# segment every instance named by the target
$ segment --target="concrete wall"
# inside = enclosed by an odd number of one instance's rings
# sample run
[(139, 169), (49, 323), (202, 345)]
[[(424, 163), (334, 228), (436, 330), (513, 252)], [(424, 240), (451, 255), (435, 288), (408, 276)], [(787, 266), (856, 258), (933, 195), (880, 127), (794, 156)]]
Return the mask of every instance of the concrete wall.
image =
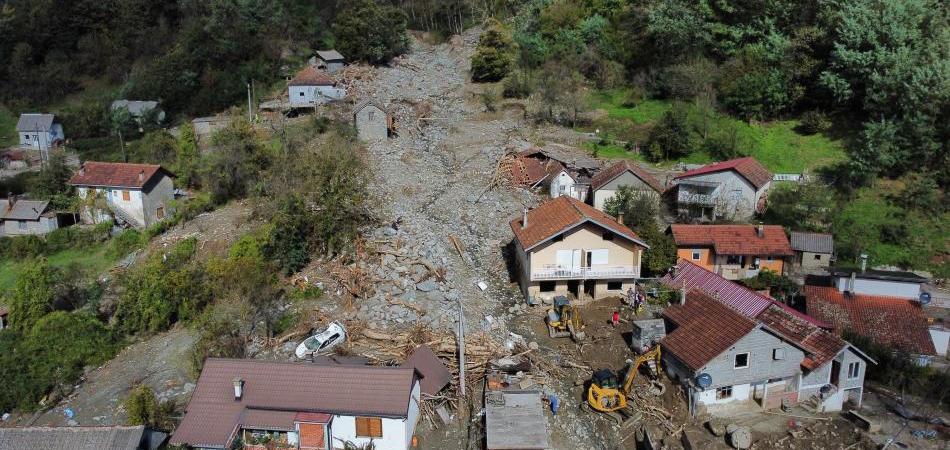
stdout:
[(291, 106), (312, 106), (343, 98), (346, 94), (345, 90), (331, 86), (289, 86), (288, 90)]
[[(23, 235), (44, 235), (58, 228), (58, 222), (56, 217), (46, 217), (42, 216), (37, 220), (27, 220), (23, 221), (15, 220), (6, 220), (2, 221), (2, 225), (3, 231), (0, 235), (12, 236)], [(25, 229), (20, 228), (21, 223), (25, 225)]]
[(948, 347), (950, 343), (950, 330), (942, 328), (930, 328), (929, 331), (931, 338), (934, 344), (937, 356), (941, 356), (946, 357), (948, 352)]
[(388, 122), (386, 112), (371, 104), (361, 109), (355, 114), (354, 121), (359, 139), (369, 142), (384, 140), (388, 137)]
[(594, 192), (593, 199), (593, 206), (599, 210), (603, 210), (605, 202), (613, 197), (620, 186), (630, 186), (633, 190), (652, 194), (658, 197), (658, 194), (654, 191), (652, 187), (644, 182), (629, 171), (625, 172), (600, 188)]
[(850, 277), (836, 277), (835, 284), (840, 292), (851, 291), (857, 294), (900, 297), (914, 299), (918, 299), (921, 291), (919, 283), (891, 281), (871, 279), (862, 279), (860, 276), (855, 279), (855, 284), (853, 289), (849, 287), (850, 283)]
[(807, 271), (826, 268), (830, 266), (831, 262), (831, 254), (824, 253), (802, 252), (795, 252), (798, 254), (799, 264), (803, 270)]
[[(710, 374), (713, 381), (711, 388), (741, 384), (757, 383), (773, 378), (785, 378), (795, 376), (800, 373), (800, 364), (804, 357), (802, 351), (761, 328), (758, 327), (741, 339), (732, 347), (711, 361), (699, 371)], [(735, 355), (749, 352), (749, 366), (745, 368), (734, 368)], [(784, 359), (775, 359), (773, 355), (776, 349), (784, 350)]]
[[(89, 189), (99, 191), (112, 208), (119, 209), (136, 221), (135, 227), (148, 227), (162, 220), (157, 217), (157, 212), (160, 207), (164, 207), (164, 218), (169, 217), (172, 212), (168, 202), (174, 199), (174, 192), (173, 183), (170, 177), (161, 174), (159, 179), (145, 186), (146, 191), (124, 188), (96, 188), (78, 187), (77, 193), (81, 199), (85, 199)], [(94, 211), (84, 208), (80, 215), (84, 223), (98, 223), (111, 218), (111, 214), (107, 211), (98, 210)], [(125, 200), (123, 192), (128, 192), (129, 199)]]
[(591, 223), (586, 223), (565, 233), (562, 241), (556, 242), (552, 240), (534, 248), (530, 253), (530, 266), (534, 268), (557, 265), (557, 250), (581, 250), (586, 251), (600, 249), (608, 249), (608, 259), (607, 266), (634, 266), (639, 278), (640, 254), (643, 248), (618, 235), (614, 236), (613, 240), (607, 241), (603, 239), (605, 229)]
[(326, 62), (325, 64), (326, 68), (325, 70), (329, 73), (331, 73), (331, 74), (343, 69), (345, 63), (341, 62)]

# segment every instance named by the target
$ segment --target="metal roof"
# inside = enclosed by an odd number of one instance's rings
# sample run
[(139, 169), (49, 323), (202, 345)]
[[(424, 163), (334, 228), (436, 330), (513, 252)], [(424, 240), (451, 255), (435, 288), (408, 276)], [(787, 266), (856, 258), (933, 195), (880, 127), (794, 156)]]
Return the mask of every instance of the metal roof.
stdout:
[(834, 242), (832, 234), (820, 233), (816, 233), (798, 232), (794, 231), (790, 233), (790, 243), (793, 250), (797, 251), (817, 253), (825, 253), (830, 254), (834, 252)]
[(55, 116), (52, 114), (26, 113), (20, 115), (16, 128), (18, 132), (41, 131), (50, 131), (55, 120)]
[(344, 58), (338, 51), (330, 49), (332, 50), (321, 50), (316, 52), (319, 58), (325, 61), (343, 61)]
[(148, 439), (143, 439), (146, 433), (145, 426), (116, 426), (112, 427), (39, 427), (17, 428), (0, 428), (0, 450), (16, 450), (31, 449), (54, 450), (140, 450), (148, 448)]
[(45, 212), (49, 204), (49, 200), (16, 200), (10, 209), (8, 200), (0, 200), (0, 219), (13, 220), (38, 220), (41, 215)]

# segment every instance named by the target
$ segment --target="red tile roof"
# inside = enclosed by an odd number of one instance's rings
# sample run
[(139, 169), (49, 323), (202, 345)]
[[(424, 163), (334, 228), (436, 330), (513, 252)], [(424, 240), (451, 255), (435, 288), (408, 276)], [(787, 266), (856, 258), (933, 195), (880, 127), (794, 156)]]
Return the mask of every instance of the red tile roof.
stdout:
[(68, 184), (78, 186), (122, 187), (131, 188), (142, 188), (154, 177), (158, 174), (173, 175), (159, 165), (123, 163), (99, 162), (87, 161), (69, 180)]
[(685, 172), (675, 177), (675, 179), (689, 178), (694, 176), (730, 170), (736, 172), (750, 182), (756, 189), (760, 189), (773, 179), (773, 174), (764, 167), (754, 157), (745, 157), (711, 164)]
[(295, 422), (314, 423), (328, 423), (332, 417), (330, 414), (320, 413), (299, 412), (295, 414), (294, 420)]
[(697, 289), (688, 292), (685, 305), (676, 304), (668, 307), (663, 311), (663, 315), (677, 326), (674, 330), (661, 340), (661, 346), (694, 371), (702, 368), (709, 362), (727, 350), (756, 327), (756, 322), (718, 301), (702, 291)]
[(759, 238), (755, 225), (696, 225), (672, 224), (671, 229), (674, 240), (678, 247), (712, 247), (718, 255), (762, 255), (789, 256), (794, 254), (784, 230), (780, 225), (763, 225), (763, 236)]
[(936, 351), (928, 330), (929, 325), (923, 310), (917, 302), (900, 297), (862, 295), (858, 294), (845, 297), (843, 293), (832, 287), (806, 285), (804, 289), (808, 313), (835, 325), (836, 331), (841, 332), (848, 330), (868, 338), (879, 344), (884, 345), (913, 354), (924, 355), (934, 355)]
[[(416, 371), (411, 368), (368, 366), (336, 366), (251, 360), (209, 358), (206, 362), (184, 417), (169, 442), (175, 445), (187, 444), (198, 447), (206, 446), (210, 447), (226, 445), (248, 410), (261, 410), (374, 416), (379, 417), (407, 417), (412, 386), (417, 379)], [(243, 397), (235, 401), (233, 382), (235, 378), (243, 379)], [(257, 420), (283, 420), (282, 417), (251, 416)]]
[(509, 178), (512, 184), (518, 186), (531, 186), (544, 179), (547, 173), (543, 163), (539, 160), (535, 158), (517, 156), (513, 159), (509, 169)]
[(596, 224), (630, 240), (646, 248), (648, 247), (634, 231), (622, 224), (618, 223), (616, 219), (580, 201), (567, 196), (562, 196), (546, 202), (528, 212), (528, 226), (523, 228), (521, 217), (510, 221), (510, 226), (521, 245), (527, 251), (555, 236), (586, 222), (590, 222)]
[(319, 70), (312, 66), (308, 65), (305, 68), (298, 72), (294, 78), (287, 84), (290, 86), (334, 86), (334, 81), (324, 72)]
[(665, 189), (661, 183), (647, 171), (638, 165), (627, 161), (621, 161), (597, 173), (591, 180), (591, 189), (595, 191), (599, 189), (624, 173), (628, 171), (659, 193), (663, 193)]

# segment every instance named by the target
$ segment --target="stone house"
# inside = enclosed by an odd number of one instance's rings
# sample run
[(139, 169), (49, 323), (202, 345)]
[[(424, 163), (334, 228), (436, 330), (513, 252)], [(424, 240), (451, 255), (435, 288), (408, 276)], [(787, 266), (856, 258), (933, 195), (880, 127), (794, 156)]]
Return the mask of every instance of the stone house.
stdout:
[(591, 202), (596, 209), (603, 210), (605, 203), (615, 195), (620, 186), (627, 186), (635, 191), (647, 193), (660, 197), (665, 190), (662, 184), (652, 175), (637, 164), (626, 161), (620, 161), (594, 175), (591, 180)]
[(209, 358), (205, 364), (183, 418), (169, 441), (170, 445), (179, 445), (197, 449), (221, 449), (264, 450), (266, 441), (283, 448), (311, 450), (342, 449), (346, 443), (362, 446), (372, 442), (377, 450), (409, 450), (420, 414), (421, 395), (419, 371), (409, 367), (367, 366), (277, 362), (259, 360)]
[(876, 363), (860, 350), (824, 328), (826, 324), (763, 295), (732, 282), (687, 261), (680, 260), (674, 273), (663, 278), (662, 282), (672, 288), (681, 290), (680, 302), (662, 311), (668, 334), (659, 342), (664, 351), (664, 364), (671, 377), (678, 380), (690, 400), (691, 413), (696, 414), (701, 407), (714, 414), (724, 405), (736, 402), (752, 402), (766, 409), (801, 403), (817, 412), (840, 411), (848, 401), (859, 408), (863, 395), (863, 384), (867, 365)]
[(762, 270), (768, 270), (781, 274), (785, 274), (785, 263), (784, 259), (793, 255), (788, 239), (783, 228), (776, 225), (698, 225), (672, 224), (668, 230), (676, 244), (678, 257), (688, 260), (718, 274), (724, 278), (734, 280), (754, 277)]
[(359, 139), (369, 142), (384, 140), (392, 135), (394, 128), (394, 122), (393, 117), (386, 108), (376, 101), (372, 99), (367, 99), (357, 104), (353, 111), (354, 121)]
[(67, 184), (77, 187), (77, 194), (85, 206), (81, 208), (80, 215), (83, 222), (90, 224), (112, 219), (118, 224), (123, 224), (137, 228), (145, 228), (165, 219), (173, 212), (170, 203), (174, 198), (173, 174), (159, 165), (143, 164), (96, 162), (86, 162), (73, 176)]
[(288, 84), (288, 88), (289, 102), (292, 107), (314, 107), (318, 105), (341, 99), (346, 96), (346, 90), (336, 87), (336, 83), (325, 73), (307, 64)]
[(20, 147), (28, 148), (38, 150), (46, 150), (62, 145), (65, 141), (64, 131), (62, 126), (53, 114), (25, 113), (20, 115), (16, 128), (18, 134)]
[(677, 191), (676, 202), (679, 214), (693, 218), (708, 220), (724, 219), (731, 220), (747, 220), (763, 208), (767, 192), (771, 185), (773, 174), (751, 156), (737, 159), (715, 163), (682, 173), (674, 178)]
[(825, 269), (830, 266), (834, 255), (834, 242), (832, 234), (800, 232), (794, 231), (790, 233), (790, 244), (792, 249), (795, 253), (795, 262), (803, 271), (807, 272)]
[(44, 235), (58, 228), (59, 224), (56, 213), (50, 209), (48, 200), (29, 200), (17, 199), (15, 195), (10, 195), (5, 199), (0, 201), (0, 236), (33, 235)]
[(345, 65), (345, 58), (337, 51), (332, 49), (330, 50), (321, 50), (316, 52), (316, 55), (310, 58), (309, 63), (316, 68), (325, 70), (326, 72), (331, 74), (343, 69)]
[(649, 247), (631, 230), (613, 218), (574, 198), (563, 196), (546, 202), (531, 211), (526, 210), (521, 218), (512, 220), (510, 226), (514, 234), (514, 251), (518, 265), (517, 272), (522, 293), (530, 303), (551, 299), (555, 296), (571, 294), (576, 298), (599, 298), (622, 295), (639, 278), (643, 251)]

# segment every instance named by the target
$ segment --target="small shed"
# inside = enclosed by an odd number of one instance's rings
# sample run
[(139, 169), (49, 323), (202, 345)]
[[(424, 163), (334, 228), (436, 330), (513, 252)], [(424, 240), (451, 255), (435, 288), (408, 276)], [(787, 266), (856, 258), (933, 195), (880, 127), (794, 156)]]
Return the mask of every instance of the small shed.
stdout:
[(392, 114), (380, 103), (373, 99), (368, 99), (362, 101), (355, 106), (353, 114), (358, 136), (360, 139), (368, 142), (373, 141), (383, 140), (393, 135), (394, 131), (394, 122)]
[(328, 50), (321, 50), (317, 51), (315, 56), (311, 57), (310, 64), (318, 68), (323, 69), (329, 73), (334, 73), (342, 69), (345, 64), (345, 59), (339, 52), (333, 49)]
[(665, 324), (663, 319), (647, 319), (643, 320), (638, 320), (633, 322), (631, 337), (631, 346), (639, 352), (643, 353), (651, 348), (663, 338), (666, 334)]
[(532, 389), (532, 391), (487, 391), (485, 399), (486, 434), (486, 449), (491, 450), (541, 450), (549, 448), (547, 421), (545, 415), (540, 392)]
[(832, 234), (819, 233), (797, 232), (794, 231), (790, 233), (790, 244), (792, 249), (796, 254), (797, 260), (803, 270), (808, 270), (823, 269), (829, 267), (833, 258), (834, 250), (834, 242)]

